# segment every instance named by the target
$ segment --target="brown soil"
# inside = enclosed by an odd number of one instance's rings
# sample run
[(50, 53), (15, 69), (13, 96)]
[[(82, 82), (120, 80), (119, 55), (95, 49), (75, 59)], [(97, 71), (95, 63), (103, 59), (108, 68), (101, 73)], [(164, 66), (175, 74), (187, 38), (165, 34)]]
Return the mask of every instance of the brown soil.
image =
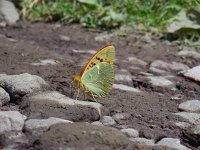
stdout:
[[(200, 61), (192, 58), (186, 59), (176, 56), (176, 54), (179, 50), (179, 46), (175, 43), (168, 44), (156, 37), (151, 36), (153, 45), (145, 40), (143, 34), (133, 32), (124, 37), (118, 37), (116, 36), (105, 42), (96, 42), (94, 39), (99, 33), (95, 31), (83, 28), (78, 25), (59, 26), (55, 24), (46, 24), (40, 23), (32, 24), (22, 23), (22, 25), (15, 27), (0, 28), (0, 73), (13, 74), (28, 73), (37, 75), (42, 77), (50, 84), (52, 89), (59, 91), (68, 96), (72, 97), (70, 88), (72, 77), (79, 73), (84, 63), (91, 57), (91, 54), (74, 53), (73, 50), (97, 50), (107, 44), (113, 44), (116, 48), (116, 57), (115, 68), (116, 72), (126, 68), (132, 75), (136, 77), (132, 82), (121, 82), (128, 85), (139, 88), (143, 92), (137, 93), (126, 92), (113, 89), (109, 96), (96, 100), (103, 105), (108, 110), (104, 113), (111, 116), (119, 112), (125, 112), (131, 114), (130, 119), (119, 121), (115, 127), (119, 128), (122, 126), (131, 127), (140, 131), (140, 136), (143, 137), (156, 139), (156, 141), (164, 137), (172, 137), (181, 138), (181, 131), (178, 127), (174, 126), (174, 121), (169, 116), (171, 113), (178, 112), (178, 105), (185, 100), (196, 99), (200, 99), (200, 86), (196, 83), (179, 76), (175, 72), (171, 72), (172, 75), (176, 76), (174, 79), (175, 87), (179, 90), (173, 91), (167, 88), (160, 88), (152, 86), (145, 80), (140, 78), (140, 71), (134, 69), (130, 69), (131, 64), (123, 61), (128, 57), (136, 57), (150, 64), (154, 60), (159, 59), (169, 63), (173, 61), (180, 62), (192, 67), (200, 63)], [(53, 59), (61, 62), (55, 66), (51, 65), (45, 66), (34, 66), (30, 64), (43, 59)], [(178, 94), (184, 96), (180, 101), (170, 100), (171, 97)], [(70, 37), (70, 41), (63, 41), (60, 39), (60, 35), (65, 35)], [(142, 72), (149, 72), (148, 66), (142, 68)]]

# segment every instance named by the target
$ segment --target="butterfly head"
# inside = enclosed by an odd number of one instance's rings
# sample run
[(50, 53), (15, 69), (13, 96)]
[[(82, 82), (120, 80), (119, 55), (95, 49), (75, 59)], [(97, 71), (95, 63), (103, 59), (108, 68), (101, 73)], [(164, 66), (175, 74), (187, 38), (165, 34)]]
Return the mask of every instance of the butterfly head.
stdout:
[(79, 87), (81, 80), (81, 76), (77, 75), (78, 76), (73, 77), (73, 80), (78, 87)]

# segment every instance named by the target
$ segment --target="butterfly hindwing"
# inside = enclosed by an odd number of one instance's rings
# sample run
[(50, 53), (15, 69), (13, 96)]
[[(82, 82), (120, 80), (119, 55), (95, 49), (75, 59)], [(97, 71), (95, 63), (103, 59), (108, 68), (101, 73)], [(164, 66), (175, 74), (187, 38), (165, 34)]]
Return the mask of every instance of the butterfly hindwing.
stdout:
[(82, 83), (84, 86), (86, 92), (93, 97), (101, 97), (106, 95), (111, 89), (112, 85), (114, 81), (114, 73), (113, 66), (106, 62), (103, 62), (99, 63), (91, 68), (82, 75)]

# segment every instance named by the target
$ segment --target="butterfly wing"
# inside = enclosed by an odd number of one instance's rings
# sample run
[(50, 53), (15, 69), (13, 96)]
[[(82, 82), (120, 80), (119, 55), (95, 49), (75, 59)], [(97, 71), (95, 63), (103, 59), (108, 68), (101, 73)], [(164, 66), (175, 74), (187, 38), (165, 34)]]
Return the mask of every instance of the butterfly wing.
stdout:
[(114, 81), (114, 71), (113, 66), (106, 62), (103, 62), (99, 63), (91, 68), (82, 75), (82, 84), (84, 85), (85, 91), (86, 92), (91, 96), (94, 97), (100, 97), (104, 96), (108, 94), (112, 87), (112, 85)]
[(104, 47), (98, 51), (97, 52), (88, 62), (83, 68), (80, 74), (81, 77), (83, 75), (85, 71), (87, 71), (91, 68), (100, 63), (105, 62), (109, 64), (113, 67), (113, 63), (115, 58), (115, 49), (113, 45), (108, 45)]

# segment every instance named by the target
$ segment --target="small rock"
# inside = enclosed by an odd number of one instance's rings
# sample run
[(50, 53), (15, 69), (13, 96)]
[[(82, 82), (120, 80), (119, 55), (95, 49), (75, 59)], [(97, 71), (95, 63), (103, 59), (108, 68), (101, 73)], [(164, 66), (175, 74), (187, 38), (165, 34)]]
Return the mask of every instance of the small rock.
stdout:
[(117, 89), (124, 91), (135, 92), (139, 92), (141, 91), (137, 89), (126, 85), (120, 84), (113, 84), (113, 88), (116, 89)]
[(157, 145), (161, 145), (166, 146), (179, 150), (191, 150), (180, 143), (180, 139), (170, 138), (164, 138), (160, 140), (157, 144)]
[(179, 113), (174, 113), (174, 115), (178, 116), (187, 121), (190, 123), (195, 124), (199, 124), (200, 122), (200, 114), (198, 113), (183, 112), (177, 112)]
[(129, 82), (133, 80), (132, 79), (131, 76), (127, 75), (117, 74), (115, 74), (115, 80), (118, 81), (125, 81)]
[(196, 125), (194, 125), (189, 128), (185, 131), (183, 133), (183, 138), (187, 141), (188, 141), (194, 145), (199, 148), (200, 146), (200, 137), (199, 139), (200, 135), (200, 124)]
[(36, 66), (40, 66), (51, 65), (55, 65), (61, 62), (51, 59), (46, 59), (44, 60), (40, 60), (40, 62), (36, 63), (31, 63), (31, 65)]
[(0, 106), (2, 106), (6, 104), (10, 101), (10, 97), (8, 93), (2, 88), (0, 86)]
[(12, 2), (11, 2), (7, 0), (1, 0), (0, 3), (0, 16), (2, 16), (5, 20), (5, 21), (8, 25), (12, 25), (16, 24), (16, 21), (19, 20), (19, 15), (15, 7)]
[(25, 114), (32, 118), (38, 118), (42, 117), (44, 118), (53, 117), (60, 118), (68, 120), (77, 121), (95, 121), (99, 119), (101, 115), (101, 111), (102, 105), (96, 102), (81, 101), (72, 99), (56, 91), (48, 91), (46, 92), (37, 94), (30, 97), (22, 102), (21, 107)]
[(27, 73), (22, 73), (24, 74), (16, 75), (12, 75), (0, 74), (0, 86), (4, 88), (9, 94), (12, 97), (19, 96), (23, 96), (27, 94), (31, 93), (37, 90), (41, 89), (42, 86), (47, 86), (47, 83), (40, 77), (35, 75), (31, 75)]
[(71, 40), (70, 37), (64, 35), (60, 35), (60, 40), (68, 42)]
[(184, 49), (176, 54), (179, 56), (190, 57), (198, 59), (200, 59), (200, 53), (198, 53), (198, 52), (193, 50), (189, 50), (186, 48), (184, 48)]
[(130, 118), (131, 115), (128, 113), (117, 113), (113, 115), (112, 118), (117, 121), (120, 120), (125, 120), (129, 118)]
[(128, 57), (127, 59), (130, 63), (135, 65), (138, 66), (145, 66), (148, 64), (146, 62), (135, 57)]
[(139, 144), (152, 145), (156, 144), (154, 143), (156, 142), (152, 139), (141, 138), (137, 137), (139, 138), (130, 138), (130, 140)]
[(72, 50), (74, 54), (75, 53), (86, 54), (95, 54), (97, 52), (93, 50), (74, 50), (76, 49)]
[(45, 131), (51, 126), (55, 124), (62, 123), (74, 123), (72, 122), (71, 121), (58, 118), (50, 117), (52, 118), (44, 119), (30, 119), (25, 122), (25, 130), (37, 136), (38, 135), (44, 131)]
[(200, 66), (195, 66), (197, 67), (194, 67), (186, 72), (184, 74), (185, 77), (193, 80), (196, 81), (200, 82)]
[(149, 76), (145, 78), (151, 79), (150, 80), (151, 84), (155, 86), (166, 87), (175, 85), (174, 84), (174, 83), (167, 79), (165, 78), (167, 77), (159, 76)]
[(115, 125), (116, 123), (114, 119), (110, 116), (103, 116), (100, 120), (100, 122), (104, 125)]
[(181, 128), (182, 129), (186, 129), (190, 127), (191, 125), (189, 123), (185, 122), (175, 122), (175, 125)]
[(150, 67), (149, 69), (151, 72), (163, 75), (167, 74), (167, 72), (163, 70), (153, 67)]
[(113, 34), (109, 34), (105, 32), (103, 33), (102, 33), (95, 37), (95, 41), (100, 42), (106, 42), (110, 40), (112, 36), (113, 38), (114, 35)]
[(25, 134), (21, 132), (17, 131), (13, 131), (11, 132), (5, 132), (0, 135), (1, 142), (1, 146), (5, 147), (20, 149), (27, 147), (28, 143), (28, 140)]
[(24, 125), (24, 119), (26, 119), (26, 117), (17, 111), (0, 111), (0, 133), (7, 131), (21, 131)]
[(131, 138), (135, 138), (139, 137), (139, 133), (136, 129), (130, 128), (126, 128), (128, 129), (123, 129), (119, 130), (122, 131), (127, 137)]
[(182, 71), (187, 70), (190, 68), (186, 65), (181, 63), (175, 62), (170, 63), (172, 64), (168, 63), (167, 63), (161, 60), (156, 60), (152, 62), (150, 66), (151, 69), (151, 67), (156, 68), (163, 69), (167, 71), (173, 70), (174, 71)]
[(181, 110), (189, 112), (200, 112), (200, 100), (189, 100), (191, 101), (187, 101), (180, 104), (178, 108)]
[(103, 125), (100, 121), (96, 121), (90, 124), (94, 125), (98, 125), (103, 126)]

